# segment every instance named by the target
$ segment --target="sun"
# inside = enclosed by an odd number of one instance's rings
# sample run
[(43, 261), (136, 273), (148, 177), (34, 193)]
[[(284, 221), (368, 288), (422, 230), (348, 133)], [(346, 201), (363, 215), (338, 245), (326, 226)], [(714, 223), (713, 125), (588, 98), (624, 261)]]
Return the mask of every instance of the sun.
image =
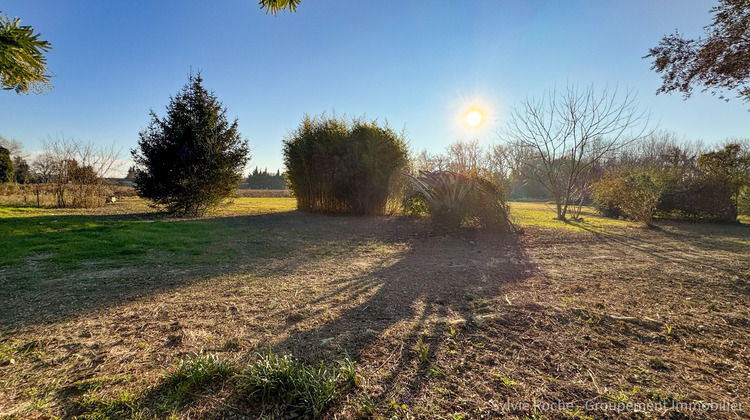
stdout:
[(466, 116), (466, 122), (469, 126), (474, 127), (478, 126), (481, 122), (483, 118), (482, 114), (476, 110), (471, 112)]

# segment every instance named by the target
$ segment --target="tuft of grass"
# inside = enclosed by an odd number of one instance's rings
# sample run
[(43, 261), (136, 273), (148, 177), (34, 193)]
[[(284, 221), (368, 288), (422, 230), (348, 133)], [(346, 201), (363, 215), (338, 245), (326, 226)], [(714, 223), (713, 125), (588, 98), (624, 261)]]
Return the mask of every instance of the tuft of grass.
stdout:
[(621, 391), (611, 391), (605, 395), (605, 397), (608, 401), (616, 403), (625, 403), (629, 402), (630, 398), (627, 394)]
[(369, 398), (364, 398), (359, 401), (359, 406), (362, 413), (367, 416), (373, 416), (376, 412), (376, 407), (372, 400)]
[(451, 337), (455, 338), (457, 334), (457, 330), (452, 326), (449, 326), (449, 332)]
[(493, 375), (499, 379), (503, 385), (507, 388), (511, 388), (519, 385), (519, 383), (518, 382), (511, 379), (507, 376), (506, 375), (494, 373)]
[(229, 361), (220, 359), (218, 355), (201, 351), (181, 360), (177, 369), (166, 376), (165, 381), (166, 392), (164, 398), (165, 406), (179, 406), (191, 400), (193, 395), (209, 392), (216, 388), (238, 372), (237, 366)]
[(423, 342), (423, 338), (424, 337), (420, 336), (417, 343), (418, 344), (418, 348), (419, 358), (420, 364), (424, 364), (427, 360), (429, 355), (430, 348), (430, 344), (429, 343), (425, 343)]
[(261, 355), (256, 362), (242, 373), (239, 386), (249, 401), (265, 405), (275, 405), (288, 415), (308, 417), (318, 417), (345, 391), (355, 386), (358, 381), (354, 362), (347, 357), (339, 361), (332, 367), (328, 367), (321, 363), (318, 367), (301, 364), (289, 354), (278, 356), (269, 351), (268, 355)]

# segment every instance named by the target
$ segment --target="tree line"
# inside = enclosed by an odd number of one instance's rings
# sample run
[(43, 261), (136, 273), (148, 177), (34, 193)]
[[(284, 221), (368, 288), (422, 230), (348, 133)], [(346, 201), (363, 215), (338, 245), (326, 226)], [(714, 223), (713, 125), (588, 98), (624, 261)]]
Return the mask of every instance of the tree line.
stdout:
[(287, 184), (284, 175), (279, 170), (274, 174), (268, 172), (267, 168), (262, 171), (261, 172), (257, 166), (244, 181), (240, 184), (239, 188), (244, 189), (255, 189), (274, 190), (287, 189)]

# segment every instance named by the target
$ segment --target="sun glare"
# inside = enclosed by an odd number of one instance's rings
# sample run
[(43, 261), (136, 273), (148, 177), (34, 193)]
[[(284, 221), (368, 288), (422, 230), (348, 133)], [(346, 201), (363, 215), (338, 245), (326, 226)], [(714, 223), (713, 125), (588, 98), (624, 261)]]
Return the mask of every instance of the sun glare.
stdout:
[(466, 122), (469, 126), (474, 127), (475, 127), (481, 123), (483, 117), (481, 113), (477, 111), (471, 111), (466, 117)]

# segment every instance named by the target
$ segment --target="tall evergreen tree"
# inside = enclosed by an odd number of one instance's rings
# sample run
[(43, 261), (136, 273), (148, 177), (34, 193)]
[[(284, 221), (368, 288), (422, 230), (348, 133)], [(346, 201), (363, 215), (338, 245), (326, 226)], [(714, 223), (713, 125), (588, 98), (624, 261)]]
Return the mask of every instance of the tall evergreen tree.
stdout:
[(19, 156), (15, 156), (12, 160), (15, 168), (15, 182), (21, 184), (25, 184), (33, 181), (33, 175), (29, 165), (26, 160)]
[(14, 179), (14, 174), (15, 170), (12, 162), (9, 150), (5, 148), (0, 146), (0, 183), (8, 182), (12, 182)]
[(249, 158), (248, 143), (238, 131), (238, 121), (228, 122), (225, 109), (213, 93), (206, 90), (203, 85), (200, 73), (195, 76), (191, 75), (188, 82), (178, 94), (170, 100), (166, 115), (163, 119), (151, 110), (151, 122), (147, 129), (140, 133), (139, 148), (131, 151), (137, 166), (135, 180), (136, 189), (140, 195), (166, 207), (171, 213), (187, 216), (199, 216), (231, 195), (242, 179), (242, 172)]

